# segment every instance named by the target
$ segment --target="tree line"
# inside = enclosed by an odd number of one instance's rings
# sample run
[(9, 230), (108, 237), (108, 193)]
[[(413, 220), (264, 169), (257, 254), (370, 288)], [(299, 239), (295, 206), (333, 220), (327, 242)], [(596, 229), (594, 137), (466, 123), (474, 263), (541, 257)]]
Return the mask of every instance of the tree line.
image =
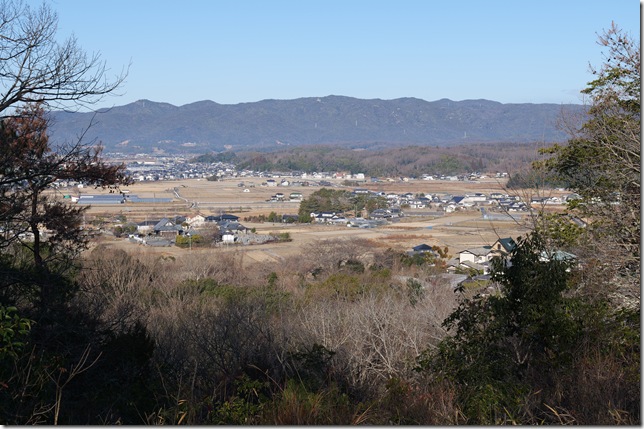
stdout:
[(296, 147), (268, 152), (243, 151), (206, 154), (193, 158), (192, 162), (234, 162), (238, 168), (259, 171), (301, 171), (305, 172), (324, 171), (345, 171), (355, 174), (360, 172), (373, 177), (392, 176), (403, 176), (418, 177), (423, 174), (450, 175), (464, 174), (472, 172), (515, 172), (525, 170), (531, 163), (539, 158), (538, 151), (544, 144), (524, 144), (490, 143), (440, 147), (414, 146), (375, 150), (362, 150), (348, 149), (338, 145), (323, 145)]

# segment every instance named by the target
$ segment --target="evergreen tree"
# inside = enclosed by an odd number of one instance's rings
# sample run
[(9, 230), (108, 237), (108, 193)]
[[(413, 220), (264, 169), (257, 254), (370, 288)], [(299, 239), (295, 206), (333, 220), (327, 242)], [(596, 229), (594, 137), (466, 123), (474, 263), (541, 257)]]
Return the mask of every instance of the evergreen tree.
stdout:
[[(3, 282), (5, 286), (26, 280), (39, 288), (38, 299), (40, 306), (45, 306), (56, 299), (52, 278), (62, 274), (70, 267), (69, 260), (75, 257), (86, 247), (89, 237), (82, 227), (82, 216), (88, 207), (72, 206), (48, 192), (58, 180), (67, 180), (100, 187), (114, 187), (128, 182), (124, 165), (110, 165), (100, 159), (100, 149), (91, 148), (80, 143), (54, 150), (49, 143), (44, 109), (38, 104), (24, 106), (18, 115), (7, 118), (0, 124), (0, 220), (4, 233), (0, 240), (0, 248), (7, 249), (15, 245), (20, 246), (12, 252), (26, 250), (31, 256), (32, 267), (26, 271), (32, 274), (27, 276), (15, 266), (21, 259), (14, 253), (5, 253), (5, 257), (13, 254), (13, 261), (8, 259)], [(28, 258), (23, 267), (30, 265)], [(24, 238), (27, 232), (31, 238)]]
[(640, 50), (639, 43), (613, 24), (599, 39), (599, 44), (606, 49), (604, 64), (598, 69), (591, 69), (595, 77), (582, 92), (589, 96), (588, 118), (581, 126), (570, 130), (572, 136), (567, 145), (556, 145), (544, 151), (552, 156), (544, 163), (546, 168), (567, 183), (571, 189), (583, 197), (575, 201), (569, 206), (572, 212), (591, 221), (589, 230), (602, 245), (598, 250), (606, 249), (605, 258), (610, 258), (611, 264), (619, 265), (622, 274), (630, 274), (632, 278), (639, 278), (640, 264), (641, 202), (641, 163)]

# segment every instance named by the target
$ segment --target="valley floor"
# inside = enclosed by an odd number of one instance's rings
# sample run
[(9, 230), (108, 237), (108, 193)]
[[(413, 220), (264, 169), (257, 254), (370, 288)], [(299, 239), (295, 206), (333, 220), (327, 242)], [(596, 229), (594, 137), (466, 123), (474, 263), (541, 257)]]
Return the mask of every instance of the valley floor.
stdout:
[[(101, 239), (101, 243), (115, 248), (130, 249), (136, 248), (145, 253), (157, 253), (176, 256), (194, 252), (242, 251), (246, 263), (270, 261), (278, 262), (284, 258), (300, 254), (323, 240), (367, 240), (371, 246), (404, 251), (423, 243), (433, 246), (448, 247), (451, 256), (467, 248), (491, 244), (501, 237), (517, 237), (525, 234), (531, 226), (525, 222), (518, 223), (510, 219), (503, 221), (483, 219), (480, 211), (475, 208), (443, 215), (439, 217), (429, 216), (433, 209), (413, 210), (415, 216), (405, 216), (400, 221), (375, 228), (367, 229), (315, 224), (301, 224), (255, 223), (242, 220), (247, 217), (274, 212), (281, 214), (297, 214), (300, 202), (267, 202), (275, 192), (301, 192), (305, 198), (320, 188), (315, 186), (283, 187), (262, 186), (262, 180), (256, 178), (212, 182), (201, 180), (186, 180), (170, 182), (143, 182), (132, 185), (127, 190), (143, 198), (161, 198), (174, 197), (173, 203), (143, 204), (131, 204), (108, 206), (92, 206), (86, 217), (113, 217), (119, 214), (125, 215), (129, 221), (153, 220), (176, 215), (192, 216), (231, 213), (239, 217), (244, 226), (255, 229), (258, 234), (267, 234), (288, 232), (292, 241), (249, 246), (233, 245), (221, 245), (215, 248), (194, 248), (190, 250), (173, 247), (149, 247), (135, 244), (126, 239), (112, 237), (107, 232)], [(388, 193), (442, 193), (456, 195), (479, 192), (484, 193), (498, 192), (509, 193), (504, 187), (504, 183), (494, 179), (478, 182), (426, 181), (363, 183), (361, 188)], [(332, 185), (343, 187), (339, 179)]]

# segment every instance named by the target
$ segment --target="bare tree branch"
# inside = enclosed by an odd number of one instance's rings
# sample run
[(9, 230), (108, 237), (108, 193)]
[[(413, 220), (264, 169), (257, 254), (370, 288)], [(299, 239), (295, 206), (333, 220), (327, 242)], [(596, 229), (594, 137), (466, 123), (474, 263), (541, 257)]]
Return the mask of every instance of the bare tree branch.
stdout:
[(56, 39), (58, 16), (45, 2), (38, 8), (33, 8), (20, 0), (0, 0), (0, 115), (7, 116), (12, 114), (11, 107), (24, 103), (42, 103), (52, 108), (66, 108), (71, 106), (87, 106), (97, 103), (106, 95), (115, 91), (123, 82), (128, 70), (124, 70), (112, 77), (108, 77), (109, 70), (97, 52), (89, 55), (78, 45), (76, 38), (72, 36), (60, 44)]

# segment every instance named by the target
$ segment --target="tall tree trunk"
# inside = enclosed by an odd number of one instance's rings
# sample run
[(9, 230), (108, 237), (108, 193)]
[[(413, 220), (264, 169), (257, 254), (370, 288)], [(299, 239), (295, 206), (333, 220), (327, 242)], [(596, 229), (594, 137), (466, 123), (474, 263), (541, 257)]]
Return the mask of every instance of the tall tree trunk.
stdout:
[(47, 267), (42, 254), (42, 245), (39, 227), (38, 204), (40, 194), (37, 189), (32, 188), (31, 207), (31, 211), (28, 223), (33, 235), (33, 242), (32, 251), (34, 259), (34, 272), (36, 281), (40, 291), (40, 304), (41, 310), (44, 310), (51, 301), (53, 297), (53, 286), (50, 281)]

